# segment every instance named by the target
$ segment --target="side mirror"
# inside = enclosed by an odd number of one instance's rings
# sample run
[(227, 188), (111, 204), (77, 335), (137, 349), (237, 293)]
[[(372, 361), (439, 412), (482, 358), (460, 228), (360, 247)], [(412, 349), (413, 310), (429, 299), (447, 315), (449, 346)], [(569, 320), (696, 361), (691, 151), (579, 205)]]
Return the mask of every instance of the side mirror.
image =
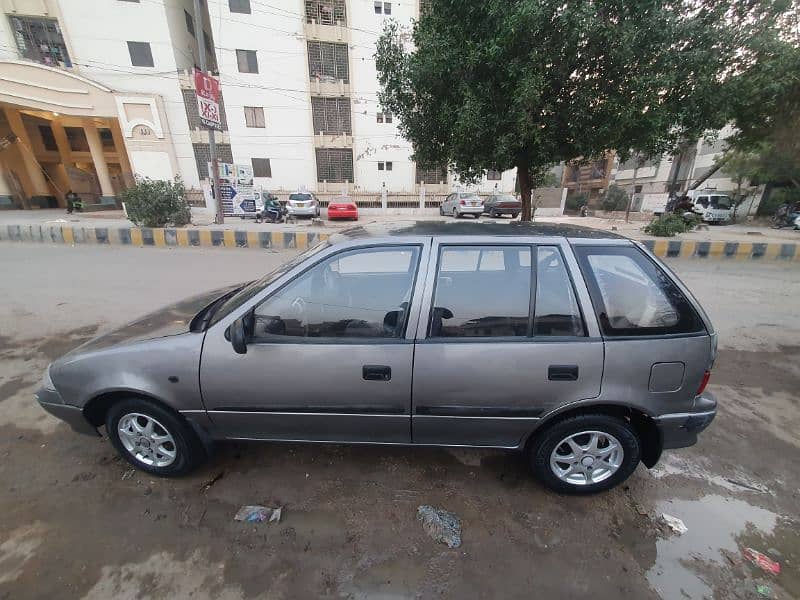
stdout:
[(244, 318), (239, 318), (232, 323), (229, 328), (229, 339), (235, 352), (239, 354), (246, 354), (247, 350), (246, 338), (244, 322)]

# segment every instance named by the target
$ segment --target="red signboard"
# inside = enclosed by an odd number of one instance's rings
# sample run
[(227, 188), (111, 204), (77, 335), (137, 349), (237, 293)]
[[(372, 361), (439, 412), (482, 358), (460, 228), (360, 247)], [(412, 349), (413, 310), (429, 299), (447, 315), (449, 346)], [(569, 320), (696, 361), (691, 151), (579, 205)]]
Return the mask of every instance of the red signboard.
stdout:
[(217, 128), (221, 128), (221, 121), (219, 109), (219, 81), (208, 74), (196, 69), (194, 74), (196, 95), (198, 104), (198, 109), (201, 121), (208, 127)]

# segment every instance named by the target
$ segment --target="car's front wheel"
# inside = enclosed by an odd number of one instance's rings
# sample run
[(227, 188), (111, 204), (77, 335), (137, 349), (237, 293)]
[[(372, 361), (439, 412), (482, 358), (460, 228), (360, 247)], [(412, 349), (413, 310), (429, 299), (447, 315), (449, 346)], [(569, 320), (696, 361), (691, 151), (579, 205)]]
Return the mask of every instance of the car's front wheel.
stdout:
[(624, 419), (602, 414), (585, 414), (564, 419), (555, 423), (536, 435), (530, 446), (530, 459), (534, 473), (547, 487), (559, 493), (576, 494), (590, 494), (610, 489), (627, 479), (638, 465), (641, 455), (640, 443), (634, 427)]
[(190, 426), (177, 415), (153, 402), (138, 398), (130, 398), (114, 404), (110, 409), (106, 417), (106, 430), (110, 440), (120, 454), (131, 464), (139, 469), (157, 476), (178, 476), (187, 473), (200, 464), (207, 457), (202, 444)]

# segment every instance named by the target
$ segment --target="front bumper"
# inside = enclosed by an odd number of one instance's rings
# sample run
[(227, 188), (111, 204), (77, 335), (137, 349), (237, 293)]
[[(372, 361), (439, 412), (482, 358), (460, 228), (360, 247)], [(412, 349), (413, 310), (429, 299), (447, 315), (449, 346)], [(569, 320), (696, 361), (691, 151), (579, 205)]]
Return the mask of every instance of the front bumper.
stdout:
[(661, 434), (663, 449), (680, 448), (694, 445), (697, 441), (698, 434), (708, 427), (716, 416), (717, 402), (712, 393), (706, 392), (701, 396), (695, 397), (691, 412), (667, 414), (655, 418), (656, 424)]
[(40, 388), (34, 395), (42, 408), (59, 419), (67, 423), (75, 432), (96, 436), (100, 435), (95, 426), (88, 422), (84, 416), (81, 408), (75, 406), (64, 404), (58, 392)]

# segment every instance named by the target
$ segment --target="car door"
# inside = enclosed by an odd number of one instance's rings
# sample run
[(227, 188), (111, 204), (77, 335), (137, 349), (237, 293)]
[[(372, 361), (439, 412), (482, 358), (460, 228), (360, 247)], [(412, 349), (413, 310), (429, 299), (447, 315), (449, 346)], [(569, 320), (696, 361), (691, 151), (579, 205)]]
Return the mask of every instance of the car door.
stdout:
[(429, 314), (418, 325), (412, 400), (412, 436), (415, 443), (517, 447), (544, 414), (562, 405), (599, 396), (603, 362), (603, 345), (593, 313), (580, 310), (589, 303), (584, 282), (569, 275), (578, 269), (568, 244), (555, 240), (532, 244), (526, 239), (477, 243), (467, 237), (462, 241), (437, 241), (432, 249), (424, 302)]
[[(328, 254), (217, 325), (207, 332), (201, 362), (200, 379), (207, 415), (225, 437), (282, 440), (398, 442), (410, 442), (410, 403), (413, 350), (413, 334), (406, 335), (407, 324), (416, 327), (417, 298), (415, 283), (420, 263), (428, 257), (427, 241), (421, 240), (413, 243), (360, 246)], [(237, 315), (246, 321), (247, 354), (235, 354), (225, 332)]]

